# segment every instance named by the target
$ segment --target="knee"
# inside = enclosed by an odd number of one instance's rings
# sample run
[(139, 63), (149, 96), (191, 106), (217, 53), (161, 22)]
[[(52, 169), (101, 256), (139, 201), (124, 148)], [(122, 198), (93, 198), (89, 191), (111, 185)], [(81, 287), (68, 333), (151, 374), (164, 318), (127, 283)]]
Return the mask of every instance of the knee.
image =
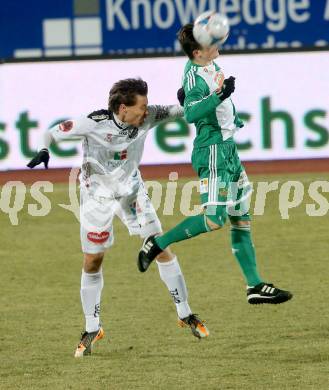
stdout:
[(214, 222), (208, 217), (206, 217), (206, 222), (209, 228), (209, 230), (214, 231), (212, 230), (217, 230), (221, 228), (222, 228), (223, 225), (220, 225), (216, 222), (218, 221)]
[(84, 253), (84, 263), (83, 267), (85, 272), (88, 273), (94, 273), (98, 272), (101, 266), (104, 256), (104, 252), (100, 252), (102, 253), (92, 254)]
[(231, 221), (232, 228), (233, 227), (243, 227), (248, 228), (249, 226), (249, 229), (251, 224), (249, 220), (236, 220), (235, 222)]
[(210, 230), (216, 230), (221, 228), (225, 225), (227, 217), (226, 210), (222, 207), (217, 206), (213, 207), (211, 206), (207, 206), (206, 211), (205, 209), (206, 222)]

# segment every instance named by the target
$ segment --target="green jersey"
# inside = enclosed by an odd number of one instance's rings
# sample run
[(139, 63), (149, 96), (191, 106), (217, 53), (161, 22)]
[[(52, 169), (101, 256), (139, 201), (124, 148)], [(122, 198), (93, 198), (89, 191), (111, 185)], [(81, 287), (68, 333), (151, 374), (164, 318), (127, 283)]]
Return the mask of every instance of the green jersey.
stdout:
[(244, 125), (236, 113), (235, 107), (230, 97), (222, 101), (215, 92), (222, 86), (224, 79), (224, 74), (215, 62), (207, 66), (202, 66), (194, 64), (190, 59), (185, 67), (184, 74), (183, 85), (185, 93), (184, 111), (186, 119), (189, 123), (195, 123), (197, 136), (194, 141), (194, 147), (202, 147), (214, 144), (219, 144), (232, 137), (235, 132)]

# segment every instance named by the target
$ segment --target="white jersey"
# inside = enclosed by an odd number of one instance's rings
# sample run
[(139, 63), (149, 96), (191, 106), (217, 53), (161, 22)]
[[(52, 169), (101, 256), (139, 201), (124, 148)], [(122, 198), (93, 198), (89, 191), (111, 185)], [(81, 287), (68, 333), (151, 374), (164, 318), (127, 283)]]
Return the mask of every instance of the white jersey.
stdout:
[[(140, 177), (138, 169), (143, 153), (145, 139), (148, 131), (161, 121), (171, 117), (183, 116), (183, 108), (177, 105), (171, 106), (163, 106), (156, 105), (148, 107), (149, 114), (143, 124), (137, 128), (121, 122), (114, 113), (107, 110), (96, 111), (85, 117), (63, 122), (53, 127), (49, 130), (52, 138), (56, 141), (65, 140), (69, 138), (83, 138), (83, 160), (80, 178), (81, 186), (86, 189), (92, 194), (102, 197), (115, 198), (128, 195), (132, 192), (136, 181), (136, 177)], [(45, 138), (41, 147), (48, 147), (50, 142)]]

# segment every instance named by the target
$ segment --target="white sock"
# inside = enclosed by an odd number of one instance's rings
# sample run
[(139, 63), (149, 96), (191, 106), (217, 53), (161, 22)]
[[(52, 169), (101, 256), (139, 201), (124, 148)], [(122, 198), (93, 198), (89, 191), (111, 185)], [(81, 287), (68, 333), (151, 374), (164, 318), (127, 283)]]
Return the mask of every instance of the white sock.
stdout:
[(176, 306), (177, 313), (179, 318), (184, 318), (188, 316), (192, 313), (187, 300), (188, 298), (188, 294), (184, 278), (176, 256), (174, 259), (170, 261), (165, 263), (156, 261), (157, 263), (161, 280), (165, 283), (172, 297)]
[(87, 273), (82, 270), (81, 281), (81, 288), (80, 293), (82, 306), (86, 321), (86, 332), (92, 332), (98, 330), (100, 321), (99, 317), (100, 315), (100, 305), (101, 293), (104, 283), (103, 278), (102, 267), (99, 272), (95, 273)]

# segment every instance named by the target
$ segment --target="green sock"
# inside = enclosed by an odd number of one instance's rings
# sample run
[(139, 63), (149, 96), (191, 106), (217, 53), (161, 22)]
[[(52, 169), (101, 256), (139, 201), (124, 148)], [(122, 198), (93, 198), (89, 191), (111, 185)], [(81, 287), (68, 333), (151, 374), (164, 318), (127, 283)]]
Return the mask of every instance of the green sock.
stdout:
[(156, 242), (161, 249), (164, 249), (172, 243), (177, 242), (191, 238), (211, 230), (206, 223), (205, 217), (202, 213), (201, 215), (193, 216), (187, 218), (170, 230), (163, 235), (156, 238)]
[(248, 286), (254, 286), (262, 282), (262, 280), (257, 271), (256, 258), (254, 247), (251, 238), (250, 227), (232, 227), (231, 232), (232, 247), (232, 251), (238, 261), (247, 282)]

